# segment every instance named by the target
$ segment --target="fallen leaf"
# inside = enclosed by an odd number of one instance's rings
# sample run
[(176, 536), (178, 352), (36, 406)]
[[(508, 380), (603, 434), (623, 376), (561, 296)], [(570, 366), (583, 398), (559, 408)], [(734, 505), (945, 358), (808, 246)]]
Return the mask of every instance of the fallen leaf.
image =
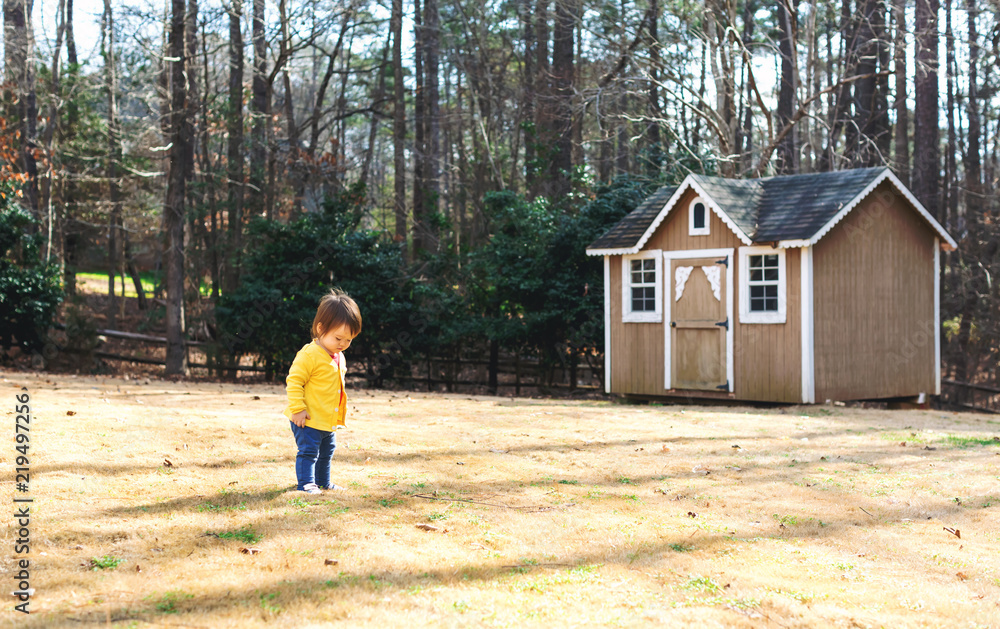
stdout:
[(340, 561), (333, 559), (325, 559), (324, 564), (328, 566), (333, 565), (338, 565)]
[(253, 400), (259, 400), (261, 399), (260, 396), (255, 396), (257, 395), (253, 396)]
[(736, 444), (732, 445), (731, 447), (734, 449), (742, 449), (740, 445)]
[(76, 415), (76, 411), (67, 411), (66, 414), (68, 416), (72, 416)]
[(671, 452), (670, 451), (670, 447), (669, 449), (666, 445), (662, 445), (661, 448), (662, 452), (667, 453)]
[(965, 582), (968, 578), (968, 576), (964, 573), (960, 571), (956, 573), (956, 577), (960, 580)]
[(696, 518), (697, 516), (698, 515), (694, 512), (691, 511), (687, 512), (687, 516), (691, 518)]
[(944, 530), (954, 535), (960, 539), (961, 537), (961, 533), (959, 529), (957, 529), (949, 527), (943, 527)]
[(136, 573), (140, 573), (141, 572), (141, 568), (140, 565), (137, 564), (135, 567), (135, 571)]
[(261, 550), (258, 548), (253, 548), (241, 547), (239, 551), (243, 554), (255, 555), (261, 553)]
[(173, 467), (173, 463), (168, 459), (164, 459), (164, 461), (163, 465), (166, 467)]
[(906, 445), (907, 445), (905, 441), (901, 442), (898, 444), (902, 447), (906, 447)]
[(421, 523), (416, 525), (416, 527), (425, 531), (431, 532), (441, 530), (437, 527), (432, 525), (426, 524)]

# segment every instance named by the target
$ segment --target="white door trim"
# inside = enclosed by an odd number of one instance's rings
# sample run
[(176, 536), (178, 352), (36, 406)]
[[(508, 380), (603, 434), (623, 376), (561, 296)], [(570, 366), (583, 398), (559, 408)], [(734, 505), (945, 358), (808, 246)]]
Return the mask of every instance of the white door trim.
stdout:
[(719, 248), (717, 249), (706, 249), (675, 251), (664, 251), (663, 295), (664, 355), (664, 371), (665, 375), (664, 386), (666, 390), (672, 389), (672, 379), (671, 328), (670, 324), (674, 290), (671, 269), (673, 260), (718, 257), (727, 257), (726, 274), (726, 311), (729, 324), (726, 333), (726, 352), (728, 392), (734, 392), (734, 329), (735, 325), (733, 295), (733, 280), (735, 261), (734, 256), (735, 248)]

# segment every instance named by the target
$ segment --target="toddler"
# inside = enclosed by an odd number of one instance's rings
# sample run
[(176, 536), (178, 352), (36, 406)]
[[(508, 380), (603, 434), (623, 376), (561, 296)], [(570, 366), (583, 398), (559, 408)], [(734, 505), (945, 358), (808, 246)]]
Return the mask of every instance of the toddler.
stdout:
[(297, 490), (317, 495), (324, 489), (344, 489), (331, 483), (330, 474), (331, 459), (336, 446), (334, 429), (345, 425), (347, 402), (345, 384), (346, 366), (343, 353), (362, 329), (362, 318), (356, 302), (343, 291), (335, 289), (322, 298), (313, 321), (311, 332), (313, 340), (297, 352), (286, 379), (288, 404), (283, 414), (289, 419), (298, 450), (296, 462)]

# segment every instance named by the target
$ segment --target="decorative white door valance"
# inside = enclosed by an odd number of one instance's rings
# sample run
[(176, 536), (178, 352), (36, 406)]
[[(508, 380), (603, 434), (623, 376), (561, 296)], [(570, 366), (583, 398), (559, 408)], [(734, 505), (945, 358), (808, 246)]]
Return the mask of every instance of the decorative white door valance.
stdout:
[(701, 267), (711, 285), (714, 296), (717, 301), (721, 301), (721, 268), (717, 265), (713, 265), (711, 266), (703, 266)]
[(675, 271), (675, 301), (679, 301), (682, 296), (684, 288), (689, 277), (693, 270), (694, 266), (678, 266)]

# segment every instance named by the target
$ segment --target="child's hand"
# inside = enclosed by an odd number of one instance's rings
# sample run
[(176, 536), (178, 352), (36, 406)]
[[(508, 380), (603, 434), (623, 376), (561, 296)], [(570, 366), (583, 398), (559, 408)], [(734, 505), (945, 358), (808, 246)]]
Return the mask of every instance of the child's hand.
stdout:
[(306, 422), (310, 417), (307, 410), (303, 410), (299, 412), (294, 414), (290, 417), (290, 421), (297, 426), (301, 428), (305, 426)]

